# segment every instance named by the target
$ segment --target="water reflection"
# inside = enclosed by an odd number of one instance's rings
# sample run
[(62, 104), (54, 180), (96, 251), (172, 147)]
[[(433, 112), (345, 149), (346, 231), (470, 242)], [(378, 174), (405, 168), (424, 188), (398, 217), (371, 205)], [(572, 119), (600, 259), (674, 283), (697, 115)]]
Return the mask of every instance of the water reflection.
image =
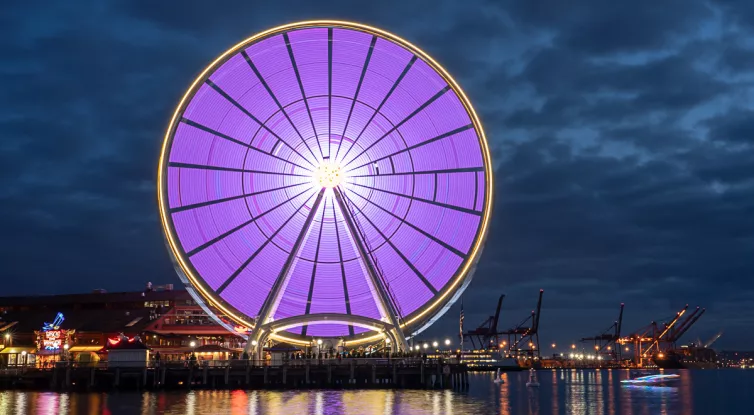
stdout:
[(433, 390), (384, 390), (230, 391), (181, 391), (150, 393), (65, 393), (0, 391), (0, 414), (71, 414), (80, 415), (99, 414), (118, 415), (122, 414), (215, 415), (228, 413), (232, 415), (362, 414), (369, 415), (405, 414), (418, 415), (483, 414), (518, 414), (545, 415), (549, 414), (632, 415), (723, 413), (729, 414), (749, 413), (750, 408), (735, 406), (747, 402), (739, 398), (749, 395), (754, 386), (754, 371), (726, 371), (680, 372), (681, 377), (676, 386), (657, 386), (621, 385), (619, 380), (629, 378), (628, 372), (622, 370), (596, 371), (574, 370), (539, 371), (540, 388), (526, 388), (527, 373), (504, 373), (502, 385), (493, 383), (494, 375), (490, 373), (471, 374), (469, 391)]

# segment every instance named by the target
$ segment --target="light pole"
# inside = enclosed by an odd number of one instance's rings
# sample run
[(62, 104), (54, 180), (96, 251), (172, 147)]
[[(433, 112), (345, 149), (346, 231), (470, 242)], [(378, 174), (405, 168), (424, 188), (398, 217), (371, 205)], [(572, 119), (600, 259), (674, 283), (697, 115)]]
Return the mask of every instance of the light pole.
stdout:
[(26, 365), (26, 359), (27, 353), (26, 351), (22, 351), (21, 353), (22, 357), (22, 366), (25, 367)]
[(436, 341), (434, 341), (433, 344), (432, 344), (435, 349), (437, 349), (438, 345), (438, 342)]

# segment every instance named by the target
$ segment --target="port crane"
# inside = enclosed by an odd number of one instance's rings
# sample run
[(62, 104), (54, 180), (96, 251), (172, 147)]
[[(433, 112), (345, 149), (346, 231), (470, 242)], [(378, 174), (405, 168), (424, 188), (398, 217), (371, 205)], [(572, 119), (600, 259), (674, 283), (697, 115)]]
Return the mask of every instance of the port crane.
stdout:
[[(514, 327), (498, 334), (506, 335), (508, 339), (508, 354), (519, 357), (522, 353), (526, 356), (533, 356), (540, 357), (540, 352), (538, 331), (541, 312), (541, 307), (544, 290), (540, 289), (538, 301), (535, 311), (534, 309), (531, 314)], [(530, 326), (525, 326), (530, 323)]]
[(495, 314), (490, 316), (475, 329), (469, 330), (464, 334), (464, 338), (469, 338), (474, 349), (483, 349), (488, 347), (491, 345), (497, 345), (499, 340), (499, 334), (497, 330), (501, 307), (505, 294), (499, 296), (496, 309)]
[(634, 362), (641, 366), (646, 360), (651, 358), (654, 352), (661, 353), (667, 350), (674, 349), (677, 342), (694, 324), (704, 313), (706, 309), (698, 307), (687, 314), (689, 305), (687, 304), (665, 323), (660, 325), (655, 321), (644, 327), (625, 337), (620, 338), (618, 342), (623, 345), (633, 344)]
[(669, 335), (669, 341), (672, 348), (676, 348), (677, 342), (704, 313), (707, 310), (698, 306), (684, 319), (684, 320), (675, 327), (671, 331)]
[(580, 342), (593, 342), (595, 351), (598, 356), (603, 355), (607, 356), (611, 360), (620, 361), (621, 355), (621, 348), (619, 343), (618, 343), (621, 337), (621, 330), (623, 314), (625, 304), (621, 303), (618, 317), (612, 325), (596, 336), (582, 338)]

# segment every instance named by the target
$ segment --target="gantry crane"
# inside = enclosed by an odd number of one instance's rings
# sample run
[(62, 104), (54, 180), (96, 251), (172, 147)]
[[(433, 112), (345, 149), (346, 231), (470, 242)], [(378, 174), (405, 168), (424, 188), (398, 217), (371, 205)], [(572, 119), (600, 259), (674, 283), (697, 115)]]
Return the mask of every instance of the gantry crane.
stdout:
[(621, 330), (624, 307), (624, 303), (621, 303), (618, 318), (614, 323), (600, 334), (593, 337), (586, 337), (581, 339), (581, 342), (594, 342), (594, 348), (597, 355), (605, 355), (611, 360), (620, 361), (621, 355), (621, 348), (618, 342), (621, 337)]
[(490, 346), (491, 344), (497, 347), (499, 340), (499, 334), (497, 330), (501, 306), (505, 296), (504, 294), (499, 297), (495, 314), (490, 316), (475, 329), (469, 330), (464, 334), (464, 338), (468, 338), (472, 343), (474, 349), (484, 349)]
[[(499, 333), (508, 336), (508, 354), (519, 357), (522, 353), (525, 356), (533, 356), (540, 357), (540, 352), (538, 331), (541, 312), (541, 307), (544, 290), (540, 290), (539, 295), (538, 302), (535, 310), (528, 316), (512, 329)], [(525, 325), (531, 321), (531, 326), (527, 327)]]
[(676, 325), (676, 327), (672, 329), (669, 335), (669, 339), (668, 339), (672, 346), (672, 348), (676, 348), (676, 343), (704, 313), (706, 310), (697, 306), (683, 321)]
[(655, 320), (648, 325), (625, 337), (620, 338), (618, 343), (623, 344), (633, 344), (634, 358), (636, 364), (642, 366), (644, 362), (652, 357), (653, 351), (661, 351), (664, 349), (672, 348), (674, 344), (694, 323), (703, 313), (704, 309), (698, 308), (679, 324), (679, 323), (689, 307), (688, 303), (670, 319), (660, 327)]

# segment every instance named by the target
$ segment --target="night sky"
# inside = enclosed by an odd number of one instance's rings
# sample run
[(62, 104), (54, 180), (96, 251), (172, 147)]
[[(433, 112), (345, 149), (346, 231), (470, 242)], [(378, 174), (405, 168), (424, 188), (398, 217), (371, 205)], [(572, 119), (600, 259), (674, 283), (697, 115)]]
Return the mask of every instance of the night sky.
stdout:
[[(598, 334), (615, 320), (620, 302), (626, 302), (624, 333), (672, 314), (687, 303), (708, 309), (684, 340), (705, 339), (725, 328), (717, 348), (753, 348), (754, 340), (754, 42), (754, 1), (636, 0), (631, 1), (533, 0), (359, 2), (355, 1), (109, 1), (43, 2), (10, 0), (0, 14), (0, 295), (86, 292), (98, 287), (114, 291), (141, 289), (146, 282), (179, 284), (161, 237), (156, 198), (156, 166), (164, 130), (182, 93), (211, 60), (239, 41), (259, 31), (287, 22), (318, 18), (354, 20), (389, 30), (418, 45), (441, 63), (460, 83), (479, 112), (492, 148), (496, 175), (496, 198), (489, 238), (475, 278), (464, 296), (467, 329), (482, 321), (492, 310), (498, 294), (507, 293), (500, 325), (505, 329), (523, 319), (534, 306), (539, 288), (546, 289), (541, 327), (545, 350), (553, 340), (564, 346), (581, 337)], [(456, 336), (459, 305), (455, 305), (428, 335)]]

